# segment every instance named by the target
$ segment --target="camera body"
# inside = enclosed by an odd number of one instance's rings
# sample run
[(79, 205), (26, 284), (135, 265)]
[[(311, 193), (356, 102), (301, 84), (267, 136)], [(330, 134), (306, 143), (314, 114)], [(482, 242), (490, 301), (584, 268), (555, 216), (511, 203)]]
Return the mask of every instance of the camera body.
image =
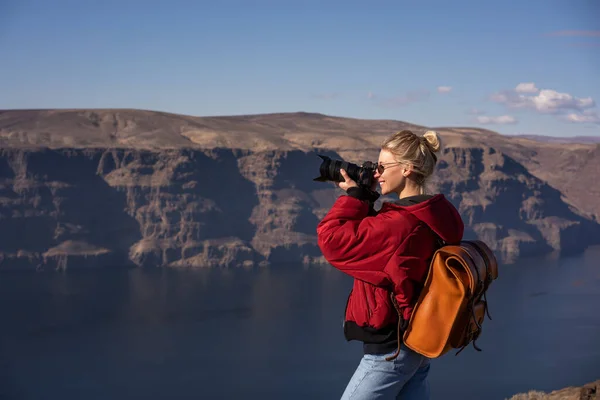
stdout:
[(312, 180), (322, 182), (330, 181), (339, 182), (345, 181), (340, 172), (340, 169), (344, 169), (350, 178), (355, 181), (358, 185), (367, 189), (370, 189), (374, 182), (374, 175), (378, 164), (370, 161), (363, 162), (362, 166), (341, 160), (333, 160), (329, 157), (318, 154), (319, 157), (323, 160), (319, 168), (320, 176)]

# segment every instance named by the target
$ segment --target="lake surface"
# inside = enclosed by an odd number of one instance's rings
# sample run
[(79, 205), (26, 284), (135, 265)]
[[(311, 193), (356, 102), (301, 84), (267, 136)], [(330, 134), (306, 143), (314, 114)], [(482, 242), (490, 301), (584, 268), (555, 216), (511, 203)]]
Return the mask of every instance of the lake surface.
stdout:
[[(277, 266), (256, 270), (91, 270), (62, 273), (0, 272), (0, 399), (226, 399), (249, 398), (272, 399), (339, 399), (361, 356), (361, 344), (344, 341), (341, 322), (351, 279), (331, 268)], [(478, 341), (482, 353), (469, 347), (456, 357), (453, 352), (433, 362), (430, 378), (433, 399), (501, 399), (530, 389), (551, 390), (600, 379), (600, 249), (593, 249), (580, 256), (558, 260), (530, 259), (500, 268), (500, 277), (489, 289), (490, 310), (493, 320), (485, 320), (483, 335)]]

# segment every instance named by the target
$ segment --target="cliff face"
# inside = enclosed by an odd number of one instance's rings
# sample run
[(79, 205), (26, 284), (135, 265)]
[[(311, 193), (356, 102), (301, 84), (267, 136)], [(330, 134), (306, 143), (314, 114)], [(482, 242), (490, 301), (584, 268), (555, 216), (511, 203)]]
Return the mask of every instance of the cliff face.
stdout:
[[(234, 267), (286, 263), (324, 263), (316, 243), (315, 227), (342, 192), (331, 184), (314, 182), (321, 161), (317, 153), (354, 162), (378, 159), (377, 141), (405, 125), (386, 121), (373, 123), (373, 131), (386, 133), (367, 136), (372, 143), (362, 139), (342, 136), (349, 127), (336, 119), (318, 115), (252, 117), (222, 120), (184, 118), (135, 112), (126, 119), (110, 113), (68, 113), (57, 119), (55, 114), (18, 113), (0, 112), (0, 269), (25, 268), (52, 269), (105, 266)], [(597, 203), (583, 201), (577, 186), (569, 186), (570, 196), (547, 182), (567, 180), (564, 175), (550, 175), (548, 180), (540, 179), (541, 163), (556, 148), (532, 149), (519, 142), (502, 141), (492, 133), (449, 130), (442, 134), (446, 145), (429, 191), (441, 191), (458, 207), (467, 225), (467, 237), (484, 239), (505, 262), (520, 256), (580, 251), (600, 241), (600, 226), (595, 218)], [(578, 174), (597, 161), (580, 157), (576, 162)], [(61, 133), (55, 125), (73, 117), (75, 122), (63, 128), (72, 134)], [(571, 150), (592, 153), (599, 151), (594, 145)], [(366, 121), (352, 122), (352, 127), (369, 128)], [(556, 156), (552, 157), (566, 165), (569, 155)], [(240, 126), (248, 126), (252, 134), (242, 135)], [(217, 147), (217, 143), (237, 143), (236, 147)], [(69, 147), (57, 146), (70, 141)]]
[(246, 259), (254, 260), (255, 253), (248, 245), (254, 236), (255, 228), (248, 219), (258, 202), (254, 185), (240, 174), (237, 157), (230, 151), (214, 152), (183, 151), (71, 150), (10, 151), (3, 150), (0, 158), (2, 209), (0, 231), (4, 259), (3, 266), (26, 264), (33, 267), (65, 268), (71, 266), (120, 265), (134, 263), (140, 265), (184, 265), (190, 262), (201, 265), (242, 265)]
[(458, 207), (467, 226), (466, 236), (481, 238), (508, 261), (519, 256), (531, 256), (556, 251), (563, 253), (580, 252), (596, 240), (600, 231), (598, 223), (578, 213), (562, 199), (560, 192), (534, 176), (521, 164), (507, 155), (499, 152), (493, 147), (485, 148), (459, 148), (447, 149), (444, 156), (439, 163), (432, 189), (446, 194)]
[[(110, 265), (169, 266), (249, 266), (267, 263), (322, 262), (316, 242), (315, 227), (341, 191), (328, 184), (313, 182), (320, 161), (315, 153), (296, 151), (270, 151), (255, 153), (228, 149), (147, 151), (143, 150), (99, 150), (48, 149), (44, 150), (3, 150), (0, 154), (0, 242), (2, 246), (2, 268), (59, 268)], [(469, 228), (466, 235), (485, 239), (505, 261), (520, 255), (542, 254), (554, 250), (580, 250), (600, 235), (600, 226), (572, 212), (554, 189), (527, 173), (523, 166), (491, 149), (448, 149), (440, 162), (439, 179), (432, 185), (447, 195), (458, 207)]]

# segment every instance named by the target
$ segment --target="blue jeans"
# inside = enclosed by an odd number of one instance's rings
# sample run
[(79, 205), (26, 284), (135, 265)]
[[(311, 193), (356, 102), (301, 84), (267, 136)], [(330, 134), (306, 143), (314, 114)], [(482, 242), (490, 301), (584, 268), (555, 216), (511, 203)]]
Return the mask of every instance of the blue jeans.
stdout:
[(399, 356), (394, 360), (386, 362), (385, 358), (393, 353), (382, 355), (375, 355), (365, 354), (361, 360), (355, 372), (349, 382), (340, 400), (370, 400), (374, 399), (407, 400), (428, 400), (430, 396), (429, 383), (427, 379), (430, 367), (430, 360), (402, 345)]

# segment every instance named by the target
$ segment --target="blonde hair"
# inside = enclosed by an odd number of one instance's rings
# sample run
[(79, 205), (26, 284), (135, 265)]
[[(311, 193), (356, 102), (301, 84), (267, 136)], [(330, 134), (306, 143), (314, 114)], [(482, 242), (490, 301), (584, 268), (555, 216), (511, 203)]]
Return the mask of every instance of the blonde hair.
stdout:
[(427, 131), (421, 138), (409, 130), (403, 130), (394, 134), (388, 138), (382, 143), (381, 148), (388, 151), (393, 154), (396, 161), (403, 163), (413, 165), (413, 172), (416, 174), (415, 181), (419, 186), (421, 195), (425, 193), (425, 182), (433, 173), (438, 160), (436, 154), (441, 148), (441, 139), (437, 132), (433, 131)]

